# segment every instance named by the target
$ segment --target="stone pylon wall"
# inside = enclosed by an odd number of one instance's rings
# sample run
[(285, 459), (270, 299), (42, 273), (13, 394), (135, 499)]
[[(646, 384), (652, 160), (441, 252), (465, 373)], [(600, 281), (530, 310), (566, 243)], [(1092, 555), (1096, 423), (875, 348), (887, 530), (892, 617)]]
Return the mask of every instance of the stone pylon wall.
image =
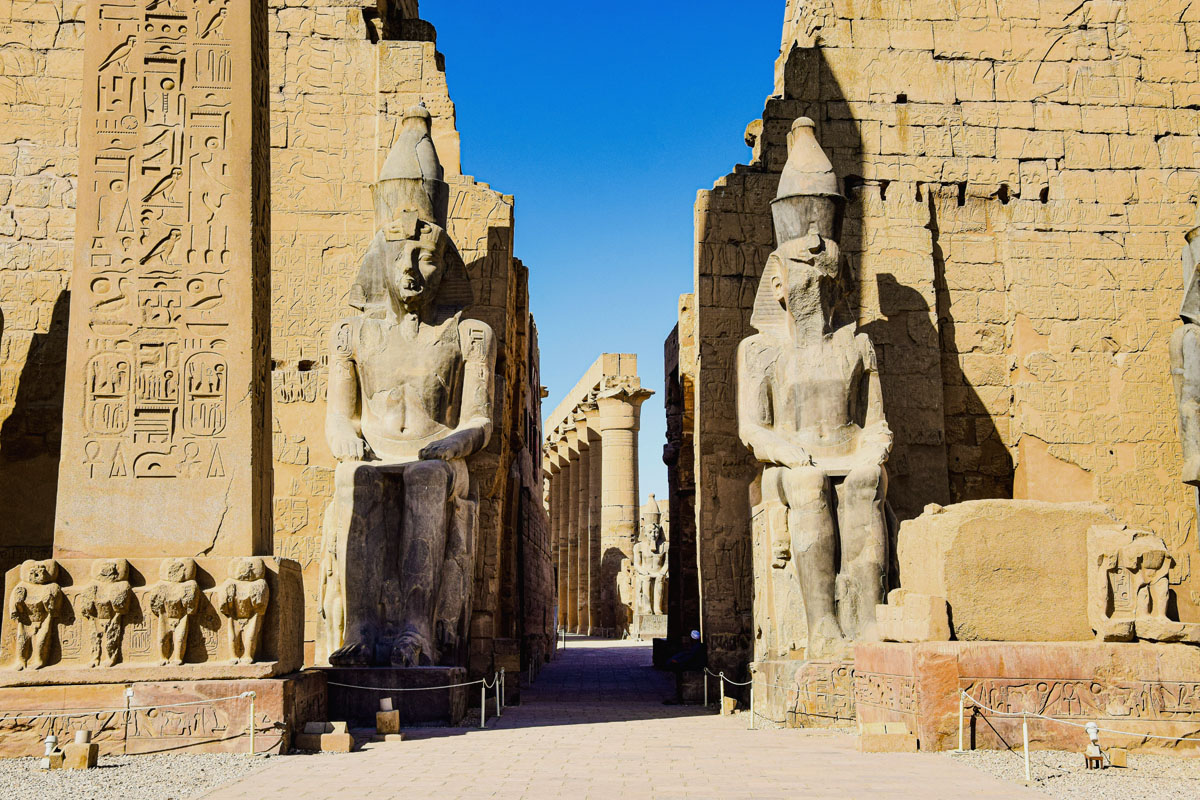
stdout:
[(925, 503), (992, 497), (1104, 501), (1123, 521), (1163, 534), (1180, 563), (1174, 574), (1182, 619), (1200, 619), (1193, 496), (1179, 481), (1181, 459), (1167, 350), (1182, 292), (1180, 253), (1196, 202), (1200, 11), (1189, 2), (1020, 2), (963, 3), (905, 0), (866, 4), (845, 0), (789, 1), (774, 94), (746, 135), (755, 150), (751, 164), (737, 168), (697, 201), (696, 334), (700, 356), (696, 392), (696, 503), (704, 625), (711, 659), (727, 671), (748, 661), (752, 639), (749, 486), (758, 469), (737, 439), (732, 355), (748, 327), (755, 287), (773, 244), (769, 207), (786, 154), (786, 135), (796, 117), (810, 116), (850, 199), (842, 248), (857, 280), (850, 314), (869, 332), (879, 354), (887, 416), (897, 435), (888, 496), (901, 519), (918, 514)]
[[(530, 350), (520, 334), (528, 324), (526, 273), (512, 257), (513, 200), (462, 174), (454, 112), (432, 26), (412, 18), (416, 2), (387, 3), (383, 17), (362, 0), (271, 0), (269, 19), (272, 182), (272, 331), (274, 438), (274, 548), (277, 555), (297, 559), (305, 570), (307, 638), (314, 632), (321, 517), (332, 491), (333, 461), (324, 443), (325, 341), (330, 322), (345, 309), (345, 296), (374, 229), (369, 186), (387, 154), (400, 111), (422, 100), (432, 112), (434, 140), (450, 186), (449, 230), (471, 280), (476, 300), (469, 313), (490, 324), (497, 336), (496, 437), (469, 465), (481, 497), (472, 660), (474, 670), (490, 670), (493, 638), (520, 638), (519, 612), (511, 608), (504, 625), (497, 624), (503, 593), (515, 599), (516, 568), (502, 572), (501, 559), (521, 497), (512, 468), (520, 452), (535, 453), (540, 437), (521, 424), (527, 395), (540, 389), (531, 377)], [(0, 501), (10, 512), (0, 536), (0, 569), (49, 551), (52, 533), (65, 364), (68, 285), (73, 248), (84, 7), (82, 0), (0, 0), (0, 331)]]

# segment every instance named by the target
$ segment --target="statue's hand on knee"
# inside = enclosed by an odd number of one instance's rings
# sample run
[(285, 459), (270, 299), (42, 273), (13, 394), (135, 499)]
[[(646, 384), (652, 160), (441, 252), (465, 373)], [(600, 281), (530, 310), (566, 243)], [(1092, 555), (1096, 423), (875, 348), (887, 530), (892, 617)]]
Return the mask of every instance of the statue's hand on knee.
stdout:
[(359, 436), (352, 432), (346, 431), (330, 435), (329, 442), (332, 453), (338, 461), (364, 460), (367, 450), (366, 442)]

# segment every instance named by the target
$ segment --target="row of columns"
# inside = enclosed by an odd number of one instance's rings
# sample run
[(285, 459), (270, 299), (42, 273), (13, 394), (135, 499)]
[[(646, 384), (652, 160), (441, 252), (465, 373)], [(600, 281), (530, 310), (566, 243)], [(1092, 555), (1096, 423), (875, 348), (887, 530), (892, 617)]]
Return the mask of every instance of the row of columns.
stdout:
[(653, 393), (637, 388), (600, 392), (578, 405), (550, 434), (543, 454), (558, 593), (558, 625), (572, 633), (617, 637), (627, 635), (632, 618), (632, 561), (639, 507), (637, 436), (642, 402)]

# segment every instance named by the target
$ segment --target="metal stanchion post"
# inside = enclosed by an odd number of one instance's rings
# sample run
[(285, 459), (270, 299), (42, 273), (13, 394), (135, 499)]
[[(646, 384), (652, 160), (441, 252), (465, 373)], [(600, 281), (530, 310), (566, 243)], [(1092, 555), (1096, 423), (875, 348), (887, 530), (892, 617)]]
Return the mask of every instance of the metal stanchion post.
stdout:
[(493, 684), (496, 691), (495, 701), (497, 718), (502, 715), (501, 708), (501, 695), (502, 691), (501, 678), (501, 673), (498, 672), (494, 674)]
[(708, 699), (709, 695), (708, 688), (708, 672), (706, 668), (703, 673), (704, 689), (704, 698), (703, 702), (706, 709), (708, 705)]
[(505, 687), (506, 689), (506, 673), (505, 668), (502, 667), (500, 671), (500, 705), (501, 709), (506, 706)]
[(754, 729), (755, 725), (754, 695), (754, 690), (753, 675), (750, 685), (750, 708), (749, 729)]
[(958, 752), (964, 752), (964, 730), (965, 708), (965, 700), (964, 693), (960, 691), (959, 700), (958, 738)]
[(249, 693), (249, 743), (250, 755), (254, 756), (255, 752), (255, 701), (256, 695), (253, 691)]
[(1029, 741), (1028, 718), (1028, 712), (1022, 714), (1022, 719), (1024, 758), (1025, 778), (1026, 783), (1031, 783), (1031, 778), (1029, 754)]
[(485, 728), (486, 710), (486, 682), (481, 680), (481, 686), (480, 693), (481, 691), (480, 704), (481, 708), (480, 717), (480, 729)]
[(719, 711), (720, 715), (726, 715), (725, 692), (725, 677), (723, 671), (718, 675), (720, 686), (720, 695), (719, 699), (720, 703)]

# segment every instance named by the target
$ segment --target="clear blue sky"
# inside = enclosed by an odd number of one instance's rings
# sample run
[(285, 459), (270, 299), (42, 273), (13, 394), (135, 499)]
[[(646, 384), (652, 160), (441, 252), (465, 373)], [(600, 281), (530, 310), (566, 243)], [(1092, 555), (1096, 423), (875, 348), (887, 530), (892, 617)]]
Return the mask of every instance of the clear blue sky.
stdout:
[(636, 352), (643, 384), (657, 393), (642, 408), (640, 491), (666, 497), (666, 473), (660, 457), (666, 429), (663, 406), (663, 343), (676, 321), (678, 295), (693, 290), (693, 207), (696, 194), (750, 156), (742, 138), (747, 124), (760, 116), (770, 90), (784, 16), (784, 0), (612, 0), (608, 2), (421, 0), (422, 17), (435, 24), (461, 131), (463, 171), (516, 198), (516, 253), (530, 269), (531, 306), (540, 331), (542, 378), (550, 393), (543, 408), (548, 415), (601, 352)]

